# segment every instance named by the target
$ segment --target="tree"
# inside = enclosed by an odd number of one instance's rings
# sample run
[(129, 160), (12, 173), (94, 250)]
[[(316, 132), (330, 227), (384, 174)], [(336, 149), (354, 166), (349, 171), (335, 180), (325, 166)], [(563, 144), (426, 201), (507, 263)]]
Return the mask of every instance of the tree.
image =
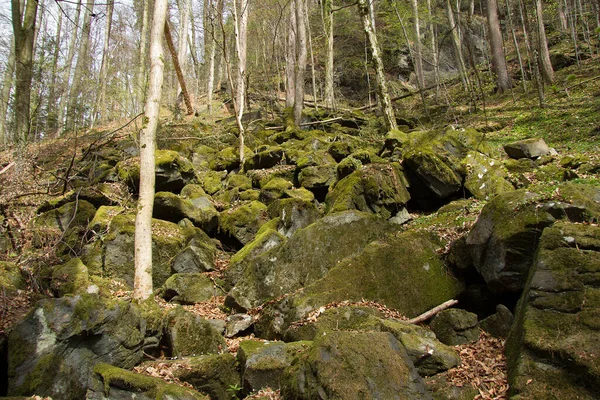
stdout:
[(423, 68), (422, 57), (422, 50), (420, 28), (419, 15), (418, 4), (418, 0), (412, 0), (412, 5), (414, 22), (413, 26), (415, 38), (414, 41), (414, 61), (413, 59), (418, 85), (420, 90), (423, 90), (425, 88)]
[(96, 100), (92, 117), (94, 123), (97, 118), (106, 118), (106, 89), (108, 76), (109, 58), (109, 46), (112, 24), (112, 18), (114, 7), (114, 1), (109, 1), (106, 5), (107, 9), (106, 18), (105, 34), (99, 78), (99, 84), (100, 92), (96, 99)]
[(446, 0), (446, 12), (452, 34), (452, 41), (455, 53), (456, 61), (458, 66), (459, 72), (463, 86), (465, 90), (470, 90), (470, 84), (465, 63), (464, 58), (462, 51), (462, 42), (459, 27), (454, 17), (454, 12), (452, 8), (451, 0)]
[(377, 90), (386, 128), (390, 130), (397, 128), (394, 112), (388, 90), (387, 83), (384, 72), (383, 64), (376, 35), (374, 29), (374, 22), (372, 19), (367, 0), (358, 0), (358, 9), (363, 23), (363, 27), (368, 39), (376, 72), (377, 84)]
[[(63, 82), (68, 85), (70, 78), (72, 68), (73, 60), (75, 55), (77, 35), (72, 33), (69, 43), (68, 52), (65, 69), (62, 78)], [(68, 101), (69, 97), (63, 94), (60, 102), (57, 122), (59, 125), (63, 124)], [(78, 29), (82, 4), (82, 0), (78, 0), (77, 4), (74, 17), (72, 20), (74, 25), (73, 29), (76, 31)]]
[(155, 188), (155, 140), (158, 123), (162, 92), (164, 65), (164, 56), (162, 44), (163, 33), (166, 21), (167, 0), (155, 0), (154, 11), (150, 41), (150, 59), (151, 65), (148, 98), (146, 102), (145, 112), (146, 124), (140, 134), (140, 182), (138, 203), (135, 223), (134, 252), (135, 271), (133, 299), (144, 300), (150, 297), (153, 291), (152, 274), (152, 219)]
[(546, 83), (552, 83), (554, 80), (554, 72), (550, 58), (546, 36), (543, 17), (542, 2), (541, 0), (535, 0), (536, 6), (536, 11), (538, 30), (537, 29), (538, 37), (537, 44), (539, 55), (539, 64), (543, 78)]
[(291, 12), (295, 12), (296, 30), (296, 59), (294, 71), (294, 77), (295, 85), (293, 111), (295, 125), (299, 126), (301, 122), (305, 91), (304, 78), (306, 68), (307, 56), (306, 20), (305, 5), (305, 0), (294, 0), (295, 9)]
[(141, 106), (144, 102), (146, 87), (146, 63), (147, 45), (147, 41), (149, 18), (149, 1), (144, 0), (142, 1), (143, 7), (141, 21), (141, 31), (139, 49), (139, 62), (137, 74), (137, 80), (135, 88), (137, 107)]
[(502, 35), (500, 29), (500, 25), (496, 0), (486, 0), (486, 13), (489, 31), (489, 35), (490, 49), (492, 58), (491, 62), (493, 71), (496, 77), (496, 88), (499, 93), (503, 93), (511, 88), (511, 81), (508, 72), (503, 48)]
[(334, 108), (335, 106), (334, 83), (334, 46), (333, 23), (333, 0), (323, 0), (323, 14), (326, 48), (325, 77), (324, 99), (327, 107)]
[(30, 137), (30, 109), (31, 87), (33, 72), (33, 54), (36, 22), (38, 7), (38, 2), (35, 0), (28, 0), (26, 5), (23, 9), (21, 2), (26, 0), (11, 0), (13, 33), (16, 65), (15, 66), (16, 76), (14, 110), (15, 132), (15, 141), (23, 143), (28, 141)]
[(296, 54), (297, 54), (296, 47), (297, 43), (296, 36), (296, 28), (297, 24), (296, 19), (296, 11), (295, 0), (290, 0), (290, 6), (287, 41), (286, 54), (286, 107), (293, 107), (295, 98), (295, 76)]

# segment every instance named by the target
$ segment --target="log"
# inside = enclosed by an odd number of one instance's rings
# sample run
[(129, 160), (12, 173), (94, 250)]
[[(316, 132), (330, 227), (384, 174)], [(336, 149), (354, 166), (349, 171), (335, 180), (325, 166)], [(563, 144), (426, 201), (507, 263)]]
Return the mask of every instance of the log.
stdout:
[(453, 299), (447, 301), (412, 319), (407, 322), (412, 324), (416, 324), (427, 320), (434, 316), (438, 313), (455, 305), (458, 304), (458, 300)]

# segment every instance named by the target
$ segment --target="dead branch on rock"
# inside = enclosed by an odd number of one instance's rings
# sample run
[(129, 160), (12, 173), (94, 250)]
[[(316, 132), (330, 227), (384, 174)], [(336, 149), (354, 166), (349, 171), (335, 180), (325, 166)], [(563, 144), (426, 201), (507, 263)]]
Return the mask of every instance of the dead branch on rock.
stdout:
[(457, 304), (459, 304), (457, 300), (452, 299), (447, 301), (412, 319), (407, 322), (412, 324), (416, 324), (427, 320), (435, 315), (440, 312)]

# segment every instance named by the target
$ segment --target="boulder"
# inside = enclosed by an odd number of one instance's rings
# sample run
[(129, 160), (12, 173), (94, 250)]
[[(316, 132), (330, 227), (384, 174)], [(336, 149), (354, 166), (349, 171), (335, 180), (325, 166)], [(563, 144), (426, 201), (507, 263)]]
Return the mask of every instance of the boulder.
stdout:
[(269, 181), (275, 178), (282, 178), (288, 181), (294, 181), (296, 167), (291, 165), (275, 165), (277, 166), (268, 169), (250, 170), (246, 172), (246, 176), (252, 180), (252, 186), (260, 188), (264, 187)]
[(479, 331), (477, 315), (461, 309), (448, 309), (442, 311), (435, 316), (430, 325), (430, 327), (440, 341), (445, 344), (453, 346), (462, 344), (476, 342), (479, 338)]
[(566, 184), (556, 187), (540, 188), (535, 191), (522, 189), (497, 196), (484, 207), (476, 223), (467, 237), (467, 245), (475, 267), (492, 290), (497, 293), (519, 293), (522, 289), (532, 262), (538, 240), (544, 228), (550, 226), (559, 219), (567, 219), (577, 222), (591, 221), (600, 217), (600, 188), (591, 185), (577, 184)]
[(341, 180), (336, 185), (328, 194), (326, 200), (326, 213), (332, 213), (354, 209), (365, 212), (376, 213), (387, 219), (394, 215), (406, 205), (410, 197), (407, 187), (407, 183), (401, 168), (398, 164), (370, 164), (362, 167)]
[(215, 270), (215, 261), (217, 250), (215, 245), (210, 238), (199, 231), (197, 237), (190, 240), (187, 247), (186, 247), (177, 255), (173, 261), (172, 268), (174, 272), (181, 273), (207, 272)]
[(481, 329), (482, 329), (491, 334), (492, 336), (502, 338), (506, 338), (511, 328), (514, 321), (514, 315), (506, 306), (499, 304), (496, 308), (496, 313), (491, 315), (480, 321), (479, 325)]
[(298, 353), (305, 351), (310, 345), (310, 342), (296, 342), (292, 343), (274, 342), (267, 342), (251, 340), (244, 340), (240, 344), (237, 356), (242, 369), (243, 385), (244, 389), (251, 391), (257, 391), (268, 387), (274, 390), (281, 389), (281, 378), (285, 369), (291, 366), (298, 356)]
[(380, 399), (431, 399), (426, 391), (422, 380), (417, 373), (404, 348), (390, 333), (370, 332), (327, 332), (316, 339), (310, 349), (301, 354), (298, 362), (287, 368), (282, 378), (282, 398), (307, 399), (325, 398), (330, 399), (355, 399), (359, 398)]
[(186, 358), (181, 360), (173, 361), (182, 367), (173, 370), (173, 375), (181, 381), (191, 384), (196, 390), (209, 395), (212, 400), (228, 400), (232, 399), (231, 388), (239, 386), (241, 381), (240, 375), (237, 369), (236, 360), (233, 355), (227, 353), (225, 354), (217, 354)]
[(182, 307), (177, 307), (168, 314), (168, 320), (165, 334), (172, 356), (180, 358), (186, 356), (197, 356), (207, 354), (214, 354), (221, 353), (227, 346), (222, 336), (213, 326), (209, 321), (183, 309)]
[(270, 217), (280, 219), (277, 229), (278, 232), (288, 238), (292, 236), (292, 234), (298, 230), (306, 227), (317, 221), (320, 215), (318, 210), (313, 201), (307, 201), (296, 198), (287, 198), (276, 201), (269, 206), (268, 211)]
[(253, 326), (254, 322), (254, 318), (247, 314), (239, 314), (229, 315), (226, 321), (225, 336), (229, 338), (234, 337), (239, 334), (243, 333)]
[(464, 184), (465, 188), (474, 196), (480, 200), (489, 200), (499, 194), (516, 190), (507, 179), (507, 173), (501, 163), (477, 152), (471, 151), (467, 155), (463, 162), (467, 171)]
[(267, 183), (262, 187), (260, 194), (260, 199), (264, 204), (268, 205), (274, 201), (278, 199), (283, 197), (285, 190), (293, 188), (293, 183), (283, 178), (273, 178)]
[(534, 159), (551, 153), (550, 149), (543, 139), (539, 138), (531, 138), (503, 145), (505, 151), (510, 158), (517, 159), (527, 158)]
[(193, 200), (185, 199), (171, 192), (157, 192), (154, 199), (153, 216), (155, 218), (177, 223), (184, 218), (191, 220), (195, 225), (207, 232), (211, 232), (215, 231), (218, 221), (218, 213), (210, 201), (204, 201), (205, 197), (198, 197)]
[(0, 290), (6, 291), (7, 293), (11, 293), (20, 290), (25, 289), (25, 281), (22, 275), (19, 267), (14, 263), (10, 262), (6, 262), (0, 261)]
[(223, 181), (227, 175), (227, 171), (202, 171), (198, 173), (198, 179), (199, 183), (205, 192), (210, 195), (213, 195), (223, 188)]
[(34, 394), (67, 400), (71, 399), (76, 400), (83, 398), (91, 382), (92, 371), (97, 364), (102, 362), (128, 369), (133, 368), (141, 359), (144, 340), (144, 324), (136, 307), (126, 302), (105, 300), (95, 295), (77, 295), (77, 296), (43, 300), (10, 332), (8, 340), (9, 362), (9, 383), (8, 394), (12, 396), (30, 396)]
[(244, 165), (244, 170), (262, 169), (269, 168), (276, 166), (282, 160), (284, 152), (282, 148), (277, 146), (268, 146), (263, 149), (259, 149), (255, 154), (245, 160)]
[(309, 166), (302, 168), (298, 175), (298, 181), (300, 186), (313, 192), (317, 198), (323, 198), (330, 186), (335, 182), (336, 178), (335, 166), (331, 164), (327, 165)]
[(52, 277), (50, 287), (57, 297), (61, 297), (67, 294), (80, 294), (88, 292), (88, 289), (93, 290), (90, 286), (91, 284), (87, 267), (83, 263), (80, 258), (73, 258), (66, 263), (52, 268)]
[(592, 225), (579, 224), (563, 221), (545, 229), (540, 239), (536, 257), (515, 314), (515, 322), (506, 342), (510, 395), (527, 398), (592, 399), (600, 393), (600, 293), (598, 286), (600, 274), (600, 227)]
[(336, 166), (337, 178), (339, 180), (341, 180), (355, 171), (362, 167), (362, 162), (357, 159), (353, 157), (346, 157), (338, 163), (337, 168)]
[(197, 273), (179, 273), (171, 276), (165, 283), (162, 288), (163, 292), (163, 298), (168, 301), (181, 304), (193, 304), (202, 302), (210, 299), (215, 296), (220, 296), (225, 294), (220, 288), (216, 286), (208, 276)]
[(267, 206), (259, 201), (253, 201), (246, 204), (241, 205), (222, 212), (219, 217), (219, 231), (238, 242), (243, 246), (249, 243), (254, 237), (260, 228), (267, 220)]
[(94, 380), (85, 396), (85, 400), (107, 400), (111, 399), (120, 400), (150, 400), (154, 399), (175, 400), (210, 400), (209, 396), (203, 394), (179, 385), (168, 383), (164, 380), (160, 378), (140, 374), (110, 365), (100, 363), (94, 369)]
[(440, 155), (432, 150), (420, 149), (411, 151), (405, 155), (404, 161), (416, 179), (438, 199), (442, 200), (458, 192), (462, 185), (462, 176), (457, 171), (459, 168), (457, 164), (449, 164)]
[[(303, 290), (290, 295), (284, 299), (265, 307), (262, 319), (258, 321), (255, 328), (262, 337), (279, 337), (291, 323), (302, 319), (312, 311), (333, 302), (370, 300), (379, 302), (404, 314), (409, 317), (414, 317), (460, 294), (462, 286), (447, 270), (438, 252), (441, 245), (430, 233), (419, 231), (407, 231), (402, 233), (383, 237), (370, 243), (360, 253), (350, 254), (344, 258), (336, 257), (332, 267), (322, 278), (304, 286)], [(344, 238), (356, 229), (346, 229)], [(298, 232), (309, 231), (309, 227)]]
[[(238, 261), (244, 266), (238, 267), (243, 273), (227, 297), (226, 303), (236, 309), (245, 310), (258, 306), (268, 299), (274, 298), (308, 285), (321, 278), (343, 258), (358, 254), (370, 242), (390, 231), (391, 226), (375, 216), (355, 211), (349, 211), (328, 216), (303, 229), (299, 229), (286, 241), (281, 245), (270, 249), (253, 257)], [(248, 250), (246, 254), (257, 254)], [(262, 240), (267, 240), (267, 231), (265, 236)], [(275, 237), (270, 233), (269, 238)]]

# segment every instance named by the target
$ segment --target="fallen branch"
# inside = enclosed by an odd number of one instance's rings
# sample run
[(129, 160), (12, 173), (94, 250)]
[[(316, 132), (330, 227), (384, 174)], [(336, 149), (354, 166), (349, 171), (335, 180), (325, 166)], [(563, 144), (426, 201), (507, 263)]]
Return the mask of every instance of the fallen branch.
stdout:
[(7, 171), (16, 164), (14, 163), (16, 162), (12, 162), (10, 163), (1, 170), (0, 171), (0, 175), (4, 174)]
[(412, 324), (416, 324), (427, 320), (435, 315), (440, 312), (457, 304), (458, 304), (458, 301), (453, 299), (454, 300), (449, 300), (443, 303), (408, 321), (408, 322)]

